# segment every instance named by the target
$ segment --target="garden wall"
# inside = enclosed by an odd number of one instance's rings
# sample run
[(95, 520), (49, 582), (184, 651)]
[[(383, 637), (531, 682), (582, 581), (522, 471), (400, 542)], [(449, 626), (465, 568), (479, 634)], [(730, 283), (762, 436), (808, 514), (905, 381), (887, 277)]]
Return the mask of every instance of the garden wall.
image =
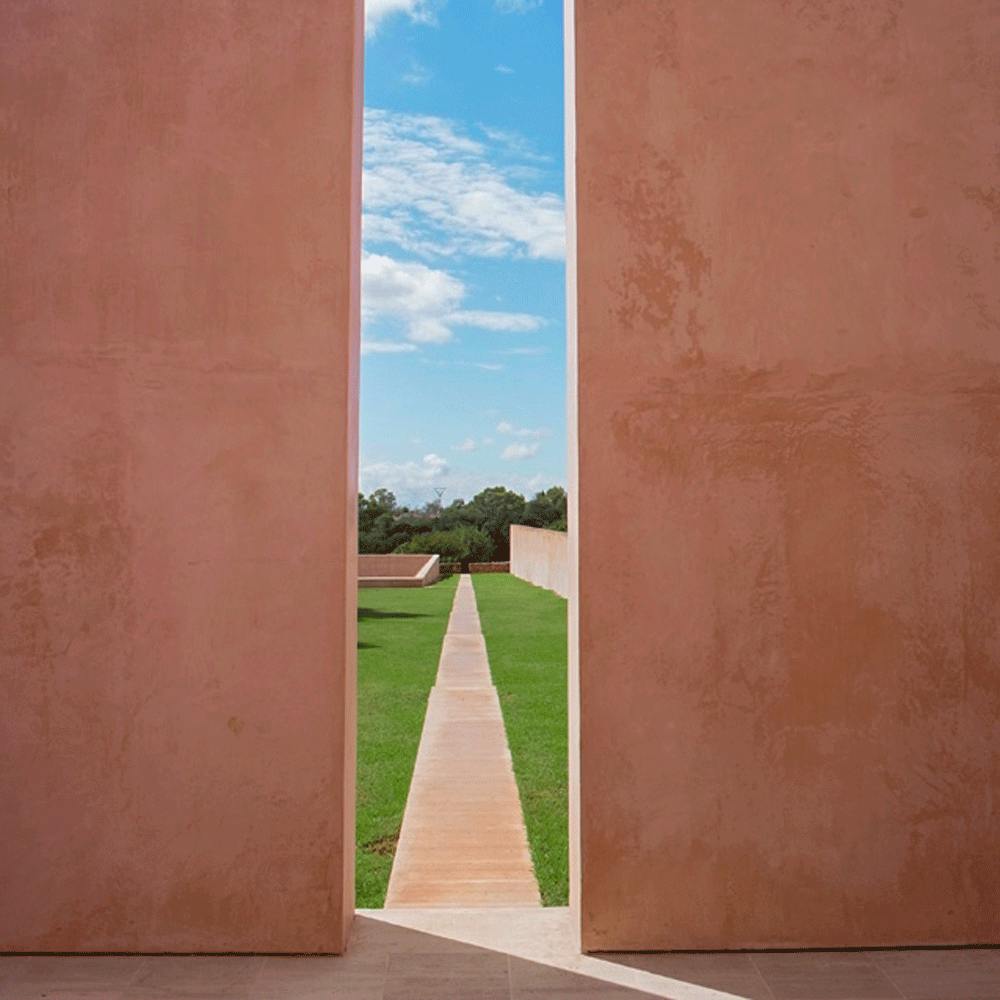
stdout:
[(0, 288), (4, 319), (0, 351), (0, 794), (0, 951), (337, 951), (343, 944), (353, 906), (353, 741), (356, 562), (356, 421), (362, 20), (354, 0), (185, 3), (17, 0), (0, 5), (0, 81), (6, 122), (4, 256)]
[(440, 560), (438, 555), (418, 554), (363, 554), (358, 557), (359, 586), (363, 588), (368, 587), (421, 587), (437, 581), (440, 577)]
[(579, 427), (578, 431), (579, 631), (583, 942), (588, 949), (826, 947), (1000, 942), (1000, 725), (1000, 276), (997, 257), (998, 5), (980, 0), (876, 0), (713, 4), (698, 0), (576, 0), (576, 294)]
[(503, 562), (497, 562), (469, 563), (468, 573), (508, 573), (510, 570), (510, 563), (505, 561)]
[(533, 584), (553, 591), (563, 597), (569, 596), (568, 533), (519, 525), (511, 525), (511, 573)]

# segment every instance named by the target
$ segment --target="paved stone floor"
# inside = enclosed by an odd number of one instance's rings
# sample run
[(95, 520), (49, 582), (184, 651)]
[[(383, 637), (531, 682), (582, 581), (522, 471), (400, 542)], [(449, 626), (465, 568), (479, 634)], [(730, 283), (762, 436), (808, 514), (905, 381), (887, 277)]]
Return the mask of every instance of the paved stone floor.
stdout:
[(586, 1000), (656, 997), (678, 1000), (1000, 1000), (1000, 950), (954, 950), (581, 956), (575, 953), (568, 910), (534, 907), (519, 909), (410, 909), (364, 911), (357, 916), (349, 953), (342, 957), (0, 957), (0, 997), (6, 1000), (319, 1000)]
[(470, 576), (461, 575), (440, 657), (436, 683), (431, 692), (386, 898), (386, 907), (415, 906), (512, 906), (541, 905), (497, 692), (493, 684)]

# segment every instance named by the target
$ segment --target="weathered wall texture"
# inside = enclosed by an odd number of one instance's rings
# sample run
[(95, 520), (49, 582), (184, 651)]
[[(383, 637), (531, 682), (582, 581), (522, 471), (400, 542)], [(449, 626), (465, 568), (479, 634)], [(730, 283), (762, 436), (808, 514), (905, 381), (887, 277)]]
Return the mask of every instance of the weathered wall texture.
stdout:
[(538, 586), (551, 590), (563, 597), (569, 596), (568, 537), (566, 532), (541, 529), (520, 525), (511, 525), (510, 541), (511, 545), (510, 573)]
[(315, 951), (340, 949), (352, 907), (352, 746), (355, 562), (355, 443), (361, 20), (354, 0), (218, 0), (211, 2), (9, 0), (0, 7), (0, 80), (7, 126), (0, 380), (0, 693), (4, 716), (0, 748), (0, 950)]
[(706, 3), (700, 0), (576, 0), (579, 367), (579, 520), (583, 943), (588, 948), (710, 948), (1000, 941), (1000, 726), (1000, 284), (998, 242), (998, 5), (990, 0)]

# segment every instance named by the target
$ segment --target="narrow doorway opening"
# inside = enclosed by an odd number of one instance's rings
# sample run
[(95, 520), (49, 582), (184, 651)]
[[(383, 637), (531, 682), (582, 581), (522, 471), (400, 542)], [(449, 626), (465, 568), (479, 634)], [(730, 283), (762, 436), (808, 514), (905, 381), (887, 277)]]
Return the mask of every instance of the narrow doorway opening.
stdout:
[(479, 0), (472, 4), (427, 0), (368, 0), (366, 5), (359, 532), (356, 903), (359, 908), (567, 905), (569, 890), (568, 833), (567, 614), (566, 312), (562, 4), (537, 0)]

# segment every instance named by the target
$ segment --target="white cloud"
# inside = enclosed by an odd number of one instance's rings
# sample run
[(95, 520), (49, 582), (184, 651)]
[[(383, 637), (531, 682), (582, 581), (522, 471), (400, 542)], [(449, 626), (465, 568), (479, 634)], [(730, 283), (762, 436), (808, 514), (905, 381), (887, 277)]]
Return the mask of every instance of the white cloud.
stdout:
[[(454, 326), (471, 327), (490, 331), (527, 332), (540, 328), (545, 321), (531, 314), (484, 310), (463, 310), (459, 308), (467, 293), (464, 283), (444, 270), (432, 268), (420, 262), (403, 261), (381, 254), (364, 253), (362, 257), (362, 317), (366, 326), (388, 318), (402, 326), (404, 335), (411, 344), (442, 344), (452, 339)], [(405, 345), (394, 348), (368, 347), (372, 353), (405, 350)], [(395, 342), (368, 340), (369, 345)]]
[(455, 325), (476, 327), (482, 329), (501, 332), (533, 332), (541, 328), (544, 323), (541, 317), (529, 314), (492, 311), (469, 310), (455, 312), (450, 317), (450, 322)]
[(551, 432), (546, 428), (535, 428), (517, 427), (509, 421), (504, 420), (499, 422), (496, 429), (501, 434), (522, 438), (534, 439), (537, 440), (548, 436)]
[(440, 344), (445, 343), (452, 339), (452, 331), (441, 319), (434, 317), (423, 317), (412, 321), (409, 326), (408, 335), (413, 342), (428, 344)]
[(501, 13), (507, 14), (511, 13), (524, 14), (543, 5), (543, 0), (494, 0), (494, 8)]
[(505, 75), (512, 75), (516, 71), (509, 66), (503, 63), (495, 65), (495, 72)]
[(409, 70), (401, 76), (401, 81), (410, 86), (422, 86), (429, 82), (433, 74), (424, 66), (415, 60), (411, 62)]
[[(523, 160), (535, 164), (545, 164), (553, 162), (551, 157), (537, 153), (530, 142), (521, 134), (513, 130), (497, 128), (480, 123), (479, 127), (487, 139), (493, 142), (506, 156)], [(529, 178), (535, 176), (534, 169), (519, 167), (510, 167), (509, 172), (512, 177), (524, 177)]]
[(539, 452), (540, 444), (536, 442), (530, 444), (522, 442), (508, 444), (501, 453), (501, 458), (508, 461), (515, 460), (519, 460), (535, 456)]
[(461, 452), (470, 452), (475, 451), (477, 446), (475, 440), (469, 436), (460, 443), (460, 444), (453, 446), (453, 450)]
[(519, 356), (540, 356), (548, 353), (548, 349), (544, 347), (516, 347), (499, 352), (504, 355)]
[(362, 465), (360, 472), (361, 488), (365, 493), (383, 486), (395, 492), (411, 492), (430, 491), (431, 485), (439, 485), (439, 480), (449, 472), (448, 461), (433, 452), (423, 456), (421, 460), (402, 463), (378, 462)]
[(381, 341), (362, 340), (361, 345), (361, 355), (376, 354), (410, 353), (416, 351), (417, 347), (413, 343)]
[(467, 135), (456, 123), (437, 117), (369, 109), (365, 110), (364, 235), (367, 244), (393, 245), (424, 257), (470, 255), (489, 257), (515, 257), (558, 260), (565, 254), (565, 212), (562, 198), (556, 193), (538, 189), (538, 166), (545, 158), (533, 153), (523, 138), (501, 130), (481, 129), (482, 139)]
[(504, 364), (479, 362), (474, 364), (474, 367), (487, 371), (496, 372), (504, 370)]
[(365, 245), (376, 244), (392, 244), (407, 250), (415, 250), (419, 249), (419, 243), (407, 229), (403, 220), (384, 215), (375, 215), (365, 212), (362, 216), (362, 228)]
[(420, 263), (399, 261), (383, 255), (365, 253), (362, 258), (362, 315), (365, 322), (384, 317), (390, 317), (403, 322), (408, 340), (419, 343), (442, 343), (452, 338), (451, 330), (443, 323), (442, 318), (454, 311), (466, 293), (462, 282), (443, 271), (430, 268)]
[(408, 16), (411, 21), (417, 23), (434, 24), (435, 20), (433, 7), (429, 0), (365, 0), (365, 33), (370, 37), (375, 35), (384, 21), (393, 16), (402, 14)]

